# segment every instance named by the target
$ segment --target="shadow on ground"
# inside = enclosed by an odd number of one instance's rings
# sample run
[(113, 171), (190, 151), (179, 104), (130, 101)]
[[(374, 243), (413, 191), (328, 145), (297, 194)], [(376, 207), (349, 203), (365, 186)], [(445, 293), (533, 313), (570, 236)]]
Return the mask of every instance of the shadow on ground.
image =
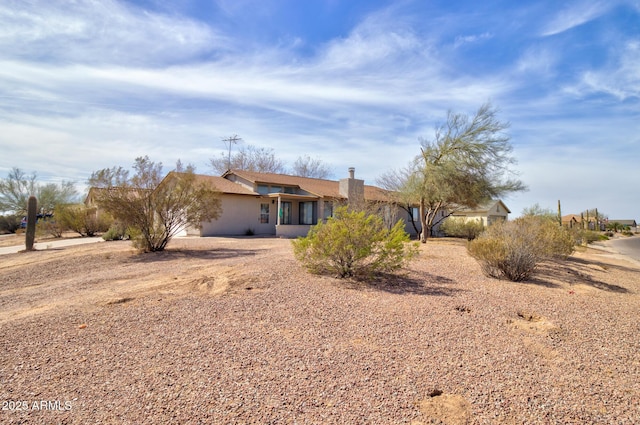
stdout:
[(594, 266), (604, 272), (610, 269), (618, 269), (624, 271), (637, 271), (636, 269), (594, 261), (589, 261), (575, 257), (571, 257), (565, 260), (551, 261), (543, 263), (536, 271), (532, 278), (522, 283), (540, 285), (552, 288), (560, 288), (561, 286), (558, 281), (564, 282), (571, 285), (580, 284), (586, 285), (601, 290), (619, 293), (629, 293), (630, 291), (626, 288), (621, 286), (608, 283), (593, 277)]
[(140, 253), (130, 258), (130, 262), (144, 263), (148, 263), (164, 261), (171, 261), (189, 259), (197, 259), (218, 260), (230, 258), (236, 258), (241, 257), (254, 256), (265, 250), (251, 249), (230, 249), (226, 248), (204, 249), (195, 249), (181, 248), (179, 249), (166, 249), (160, 252)]
[(407, 275), (395, 274), (381, 274), (366, 280), (349, 280), (349, 286), (354, 289), (371, 289), (399, 295), (408, 294), (430, 296), (453, 296), (466, 290), (453, 287), (456, 283), (454, 280), (442, 276), (425, 273), (421, 273), (420, 278)]

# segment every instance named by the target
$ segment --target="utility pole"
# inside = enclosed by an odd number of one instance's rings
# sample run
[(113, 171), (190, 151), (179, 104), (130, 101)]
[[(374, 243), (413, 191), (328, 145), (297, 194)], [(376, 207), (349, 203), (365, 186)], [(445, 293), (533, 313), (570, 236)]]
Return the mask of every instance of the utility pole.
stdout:
[(231, 146), (238, 143), (243, 140), (236, 134), (234, 134), (234, 135), (222, 140), (228, 148), (228, 155), (227, 170), (230, 170), (231, 166)]

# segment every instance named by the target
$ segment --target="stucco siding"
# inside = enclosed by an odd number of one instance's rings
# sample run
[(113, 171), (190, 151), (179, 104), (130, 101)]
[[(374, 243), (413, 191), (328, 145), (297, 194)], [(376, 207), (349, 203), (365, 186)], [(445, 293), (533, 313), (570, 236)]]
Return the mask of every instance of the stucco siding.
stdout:
[(260, 224), (260, 204), (263, 202), (271, 202), (267, 200), (261, 200), (259, 197), (223, 194), (221, 197), (222, 215), (217, 219), (210, 222), (205, 222), (200, 233), (203, 236), (224, 236), (245, 235), (250, 228), (256, 234), (275, 234), (275, 213), (271, 212), (276, 208), (270, 208), (269, 224)]

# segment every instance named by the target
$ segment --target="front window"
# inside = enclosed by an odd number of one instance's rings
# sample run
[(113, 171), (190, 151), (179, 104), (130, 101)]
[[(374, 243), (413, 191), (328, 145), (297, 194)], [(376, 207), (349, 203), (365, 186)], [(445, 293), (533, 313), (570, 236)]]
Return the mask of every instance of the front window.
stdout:
[(269, 204), (267, 203), (262, 203), (260, 207), (260, 216), (259, 221), (261, 224), (265, 224), (269, 223)]
[(324, 217), (323, 217), (325, 220), (333, 216), (333, 203), (330, 201), (324, 201)]
[(259, 194), (263, 194), (263, 195), (268, 193), (269, 192), (269, 188), (267, 185), (263, 185), (259, 184), (257, 187), (257, 190)]
[(317, 215), (316, 210), (316, 202), (300, 202), (299, 207), (300, 221), (299, 219), (300, 224), (309, 225), (316, 224), (316, 219)]

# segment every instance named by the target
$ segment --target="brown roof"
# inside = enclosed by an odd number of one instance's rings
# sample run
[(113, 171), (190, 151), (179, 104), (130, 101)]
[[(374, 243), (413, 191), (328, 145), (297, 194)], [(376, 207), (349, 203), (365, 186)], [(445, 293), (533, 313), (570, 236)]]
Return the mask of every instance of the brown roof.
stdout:
[[(261, 183), (291, 186), (295, 186), (320, 197), (339, 198), (344, 198), (339, 192), (339, 181), (295, 176), (283, 174), (269, 173), (263, 173), (241, 170), (231, 170), (224, 174), (222, 178), (227, 175), (234, 174), (240, 177), (257, 184)], [(386, 191), (378, 187), (369, 185), (364, 185), (365, 200), (380, 201), (388, 200)]]
[(200, 181), (207, 182), (211, 184), (218, 190), (223, 193), (230, 194), (255, 195), (258, 195), (258, 193), (252, 191), (240, 184), (233, 182), (222, 177), (206, 175), (197, 175), (197, 179)]

